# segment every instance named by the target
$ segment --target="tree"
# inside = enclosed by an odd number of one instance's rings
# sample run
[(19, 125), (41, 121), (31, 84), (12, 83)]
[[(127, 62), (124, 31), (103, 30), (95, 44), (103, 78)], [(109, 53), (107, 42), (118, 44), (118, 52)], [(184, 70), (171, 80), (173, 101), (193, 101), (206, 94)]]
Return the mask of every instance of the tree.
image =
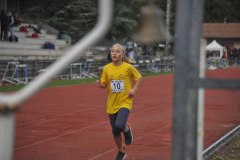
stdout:
[(113, 24), (109, 33), (108, 37), (112, 38), (116, 38), (117, 40), (121, 39), (122, 40), (129, 40), (132, 38), (132, 34), (135, 32), (137, 24), (138, 18), (138, 13), (139, 7), (145, 2), (142, 0), (131, 0), (133, 1), (125, 0), (115, 0), (114, 5), (114, 9)]
[[(98, 1), (94, 0), (40, 0), (42, 1), (36, 0), (23, 0), (19, 1), (20, 7), (20, 13), (26, 21), (26, 19), (41, 21), (46, 23), (60, 31), (63, 31), (72, 37), (73, 42), (74, 42), (82, 37), (93, 28), (96, 23), (98, 14)], [(139, 19), (140, 8), (145, 5), (150, 1), (147, 0), (114, 0), (114, 13), (113, 22), (107, 37), (111, 42), (113, 38), (119, 41), (133, 40), (132, 39), (133, 34), (135, 34)], [(240, 7), (240, 0), (205, 0), (205, 6), (204, 22), (240, 22), (240, 15), (238, 10)], [(174, 35), (175, 16), (175, 12), (176, 0), (172, 0), (171, 14), (170, 21), (170, 32)], [(155, 0), (156, 5), (165, 13), (167, 0)], [(16, 0), (8, 0), (9, 6), (11, 11), (15, 11), (18, 7), (17, 8)]]
[(206, 0), (205, 3), (205, 10), (204, 21), (207, 22), (236, 22), (240, 20), (236, 17), (238, 16), (239, 18), (239, 14), (236, 14), (236, 11), (238, 11), (237, 7), (236, 9), (233, 2), (240, 4), (239, 3), (238, 1), (230, 0)]

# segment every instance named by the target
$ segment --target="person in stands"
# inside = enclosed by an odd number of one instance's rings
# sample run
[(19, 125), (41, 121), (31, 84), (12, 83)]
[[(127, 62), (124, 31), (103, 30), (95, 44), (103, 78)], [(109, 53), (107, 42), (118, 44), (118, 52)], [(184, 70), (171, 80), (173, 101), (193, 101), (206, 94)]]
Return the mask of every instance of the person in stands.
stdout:
[(10, 34), (9, 33), (10, 37), (7, 38), (10, 39), (11, 39), (13, 43), (14, 41), (15, 43), (15, 36), (13, 32), (14, 20), (14, 18), (11, 12), (8, 12), (8, 16), (7, 14), (8, 18), (8, 31)]
[(1, 40), (3, 40), (7, 41), (8, 39), (8, 28), (9, 22), (8, 17), (3, 9), (0, 16), (1, 26)]

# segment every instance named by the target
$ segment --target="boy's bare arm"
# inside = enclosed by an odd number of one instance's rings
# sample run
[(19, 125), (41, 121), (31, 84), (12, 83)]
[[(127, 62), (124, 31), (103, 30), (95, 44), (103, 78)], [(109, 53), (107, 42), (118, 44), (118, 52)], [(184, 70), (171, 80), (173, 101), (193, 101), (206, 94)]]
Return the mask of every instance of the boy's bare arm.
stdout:
[(129, 97), (134, 97), (134, 96), (136, 93), (138, 89), (139, 85), (142, 80), (142, 76), (141, 78), (139, 78), (136, 82), (134, 86), (130, 91), (128, 94)]
[(100, 88), (106, 88), (108, 86), (104, 83), (100, 83), (102, 82), (100, 80), (96, 80), (95, 84)]

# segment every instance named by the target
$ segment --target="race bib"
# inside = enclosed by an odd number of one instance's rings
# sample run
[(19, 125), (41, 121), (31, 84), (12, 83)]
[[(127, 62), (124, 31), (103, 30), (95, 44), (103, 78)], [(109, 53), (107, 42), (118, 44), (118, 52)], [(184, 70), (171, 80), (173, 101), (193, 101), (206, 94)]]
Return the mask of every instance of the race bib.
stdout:
[(125, 91), (124, 90), (124, 81), (122, 80), (112, 80), (110, 81), (111, 85), (111, 88), (112, 92), (116, 93), (121, 92)]

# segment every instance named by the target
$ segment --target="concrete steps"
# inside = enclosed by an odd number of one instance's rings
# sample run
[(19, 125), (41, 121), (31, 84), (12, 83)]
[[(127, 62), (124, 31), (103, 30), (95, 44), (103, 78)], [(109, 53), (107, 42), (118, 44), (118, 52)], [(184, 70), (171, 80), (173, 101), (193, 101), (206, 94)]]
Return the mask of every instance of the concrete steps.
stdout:
[[(22, 64), (26, 64), (28, 66), (29, 72), (29, 76), (32, 77), (36, 76), (38, 74), (38, 70), (41, 70), (46, 68), (52, 63), (63, 56), (71, 46), (71, 39), (63, 40), (64, 39), (59, 39), (57, 38), (57, 34), (54, 33), (56, 32), (49, 32), (45, 29), (41, 29), (41, 34), (38, 34), (40, 38), (31, 38), (32, 33), (36, 33), (32, 30), (34, 29), (28, 28), (28, 33), (22, 32), (19, 31), (20, 27), (23, 26), (28, 26), (30, 25), (26, 23), (22, 23), (20, 26), (14, 27), (13, 30), (14, 34), (18, 37), (18, 42), (12, 42), (0, 41), (0, 79), (3, 77), (6, 66), (9, 62), (18, 62)], [(47, 42), (49, 42), (55, 45), (55, 49), (43, 49), (43, 45)], [(53, 34), (48, 34), (48, 33), (52, 33)], [(37, 27), (36, 24), (35, 27)]]
[[(30, 34), (26, 34), (28, 33), (18, 31), (14, 31), (14, 33), (17, 37), (21, 39), (22, 38), (26, 38), (33, 33), (33, 32)], [(39, 38), (42, 39), (53, 39), (53, 40), (57, 39), (57, 36), (56, 35), (46, 34), (39, 34)]]
[[(34, 32), (34, 30), (33, 29), (28, 27), (30, 25), (35, 27), (36, 29), (37, 27), (37, 25), (25, 23), (21, 23), (21, 25), (19, 26), (14, 26), (13, 29), (14, 32), (19, 32), (21, 27), (23, 26), (28, 28), (26, 29), (30, 32)], [(47, 34), (47, 30), (43, 29), (41, 29), (41, 34)]]
[(54, 60), (58, 58), (63, 55), (66, 51), (67, 50), (60, 50), (42, 49), (20, 49), (22, 50), (16, 49), (8, 49), (0, 48), (0, 59), (3, 60), (15, 61), (28, 60)]
[(42, 45), (36, 44), (31, 44), (31, 45), (23, 43), (19, 43), (15, 42), (17, 43), (9, 42), (0, 42), (0, 49), (42, 49)]
[[(42, 47), (44, 43), (49, 42), (55, 44), (55, 49), (64, 49), (69, 47), (70, 46), (69, 42), (66, 41), (61, 39), (57, 39), (57, 35), (51, 34), (47, 34), (47, 30), (41, 29), (41, 34), (37, 34), (40, 36), (37, 38), (33, 38), (30, 36), (34, 33), (35, 33), (33, 29), (28, 27), (30, 25), (26, 23), (23, 23), (19, 26), (17, 26), (13, 27), (13, 31), (16, 36), (18, 37), (18, 43), (23, 44), (32, 45), (39, 45), (39, 49), (40, 48)], [(23, 26), (27, 27), (28, 32), (20, 32), (20, 28)], [(21, 49), (21, 45), (17, 45), (18, 48)], [(37, 25), (30, 24), (33, 26), (37, 28)], [(23, 49), (27, 48), (23, 45)], [(1, 45), (0, 48), (2, 47)], [(13, 46), (8, 46), (11, 47)], [(5, 46), (4, 48), (6, 48)], [(14, 48), (16, 48), (15, 46)]]
[[(24, 49), (41, 49), (43, 48), (43, 44), (41, 43), (26, 43), (22, 41), (20, 42), (1, 42), (0, 40), (0, 50), (1, 48), (14, 49), (21, 49), (19, 50)], [(58, 44), (56, 45), (55, 46), (55, 50), (60, 50), (69, 48), (71, 46), (68, 44)]]
[(18, 42), (18, 43), (27, 44), (31, 44), (29, 45), (34, 44), (44, 44), (45, 42), (49, 42), (53, 43), (57, 46), (62, 46), (60, 45), (66, 46), (67, 44), (69, 47), (69, 44), (68, 44), (63, 40), (55, 39), (39, 38), (20, 38)]

